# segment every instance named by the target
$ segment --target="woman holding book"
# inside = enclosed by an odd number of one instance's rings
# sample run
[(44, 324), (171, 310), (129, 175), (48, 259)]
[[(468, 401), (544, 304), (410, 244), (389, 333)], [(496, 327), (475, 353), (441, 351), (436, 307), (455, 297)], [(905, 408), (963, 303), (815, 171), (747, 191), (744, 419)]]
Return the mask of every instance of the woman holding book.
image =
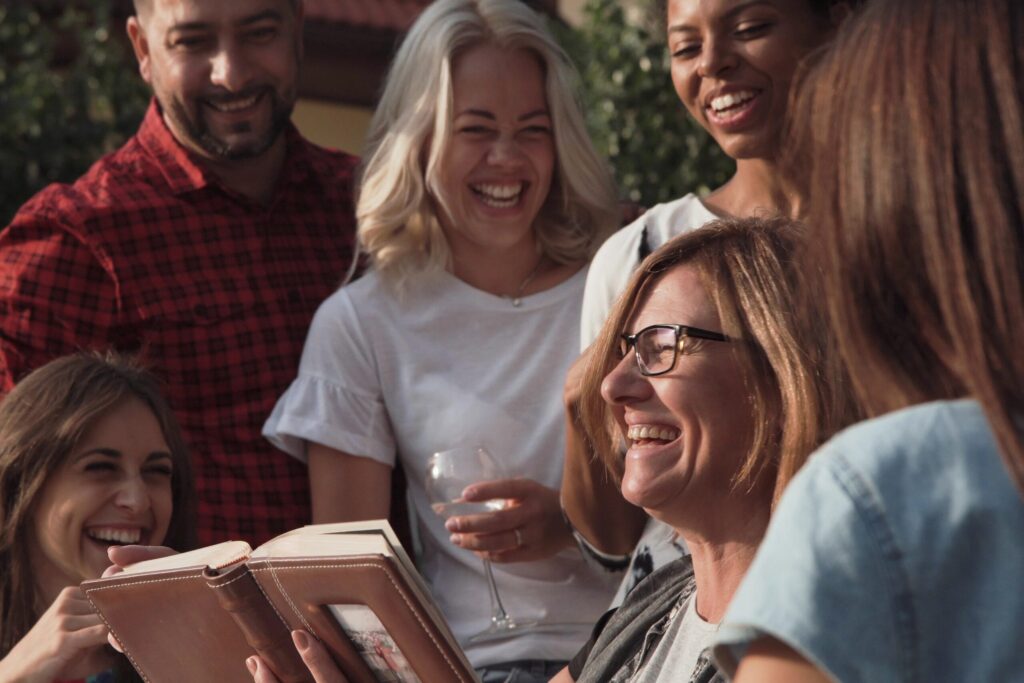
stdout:
[[(419, 564), (454, 632), (484, 680), (504, 680), (514, 672), (538, 669), (544, 681), (575, 652), (610, 598), (611, 582), (585, 564), (562, 519), (558, 499), (564, 441), (559, 399), (563, 377), (573, 358), (587, 260), (616, 223), (615, 194), (607, 169), (591, 147), (574, 94), (575, 72), (536, 14), (519, 0), (439, 0), (425, 9), (398, 51), (371, 128), (357, 209), (361, 247), (370, 255), (371, 271), (326, 300), (313, 321), (297, 377), (266, 424), (264, 433), (282, 449), (309, 462), (315, 523), (388, 517), (393, 466), (403, 466), (423, 548)], [(423, 484), (429, 456), (455, 447), (485, 445), (511, 477), (470, 487), (466, 501), (507, 500), (511, 504), (498, 512), (441, 519), (432, 510)], [(509, 613), (520, 620), (541, 622), (542, 630), (522, 628), (502, 639), (470, 641), (490, 623), (488, 591), (481, 560), (469, 550), (493, 560), (498, 589)]]
[(54, 360), (25, 377), (0, 404), (0, 680), (39, 683), (80, 680), (99, 683), (139, 680), (125, 659), (106, 646), (108, 632), (77, 585), (84, 580), (98, 578), (109, 565), (108, 547), (127, 544), (169, 545), (182, 551), (192, 545), (194, 500), (188, 456), (173, 415), (160, 393), (155, 378), (132, 361), (113, 355), (82, 354)]
[(871, 417), (828, 442), (787, 485), (759, 553), (727, 614), (719, 651), (728, 667), (740, 658), (737, 682), (916, 681), (1020, 681), (1024, 670), (1024, 344), (1024, 4), (1011, 0), (878, 0), (850, 22), (810, 75), (793, 112), (805, 135), (793, 154), (796, 180), (808, 198), (807, 215), (818, 230), (805, 260), (814, 292), (825, 308), (862, 409)]

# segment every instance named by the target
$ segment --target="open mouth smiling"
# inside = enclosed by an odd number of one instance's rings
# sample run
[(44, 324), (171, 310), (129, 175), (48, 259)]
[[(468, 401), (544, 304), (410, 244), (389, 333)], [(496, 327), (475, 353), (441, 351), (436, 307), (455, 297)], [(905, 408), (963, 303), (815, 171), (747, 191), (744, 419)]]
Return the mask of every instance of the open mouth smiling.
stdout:
[(660, 445), (674, 441), (679, 438), (681, 431), (677, 428), (655, 425), (632, 425), (628, 428), (627, 437), (635, 446)]
[(107, 545), (124, 545), (137, 544), (142, 540), (143, 534), (143, 529), (139, 527), (132, 528), (114, 527), (93, 527), (85, 530), (86, 537), (96, 542)]
[(762, 92), (754, 89), (744, 89), (712, 96), (705, 102), (705, 110), (710, 120), (721, 122), (727, 122), (740, 117), (752, 109)]
[(204, 105), (218, 112), (229, 114), (246, 110), (255, 106), (261, 100), (265, 93), (262, 91), (242, 96), (233, 96), (235, 97), (221, 96), (203, 100)]
[(494, 208), (511, 208), (519, 202), (526, 188), (526, 183), (519, 182), (511, 184), (479, 184), (471, 185), (470, 188), (475, 195), (480, 198), (483, 203)]

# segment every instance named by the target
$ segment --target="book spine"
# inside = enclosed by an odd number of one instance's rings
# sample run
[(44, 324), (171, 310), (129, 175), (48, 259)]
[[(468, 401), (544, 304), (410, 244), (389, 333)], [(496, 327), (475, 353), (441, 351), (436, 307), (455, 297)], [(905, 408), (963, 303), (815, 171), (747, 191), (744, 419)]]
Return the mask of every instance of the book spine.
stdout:
[(216, 575), (208, 571), (204, 574), (207, 584), (214, 592), (222, 608), (230, 614), (250, 646), (264, 661), (282, 683), (308, 683), (313, 679), (295, 648), (288, 627), (268, 601), (246, 565), (241, 564), (224, 573)]

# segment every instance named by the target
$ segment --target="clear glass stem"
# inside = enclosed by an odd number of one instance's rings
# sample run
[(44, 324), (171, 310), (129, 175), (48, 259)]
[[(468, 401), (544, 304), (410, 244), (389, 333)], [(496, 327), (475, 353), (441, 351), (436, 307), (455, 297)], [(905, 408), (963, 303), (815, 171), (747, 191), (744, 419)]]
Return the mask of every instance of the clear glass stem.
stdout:
[(490, 595), (492, 611), (491, 620), (491, 630), (501, 630), (515, 628), (515, 623), (505, 610), (498, 592), (492, 568), (491, 562), (487, 560), (483, 560), (484, 567)]

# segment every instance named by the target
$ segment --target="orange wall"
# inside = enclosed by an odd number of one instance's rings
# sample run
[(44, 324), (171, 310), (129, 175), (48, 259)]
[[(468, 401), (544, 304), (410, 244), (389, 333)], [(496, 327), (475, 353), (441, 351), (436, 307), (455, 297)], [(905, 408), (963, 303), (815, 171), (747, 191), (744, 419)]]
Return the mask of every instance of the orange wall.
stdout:
[(369, 109), (340, 104), (321, 100), (300, 99), (297, 103), (292, 116), (293, 122), (304, 136), (321, 146), (338, 149), (357, 155), (361, 152), (367, 129), (373, 112)]

